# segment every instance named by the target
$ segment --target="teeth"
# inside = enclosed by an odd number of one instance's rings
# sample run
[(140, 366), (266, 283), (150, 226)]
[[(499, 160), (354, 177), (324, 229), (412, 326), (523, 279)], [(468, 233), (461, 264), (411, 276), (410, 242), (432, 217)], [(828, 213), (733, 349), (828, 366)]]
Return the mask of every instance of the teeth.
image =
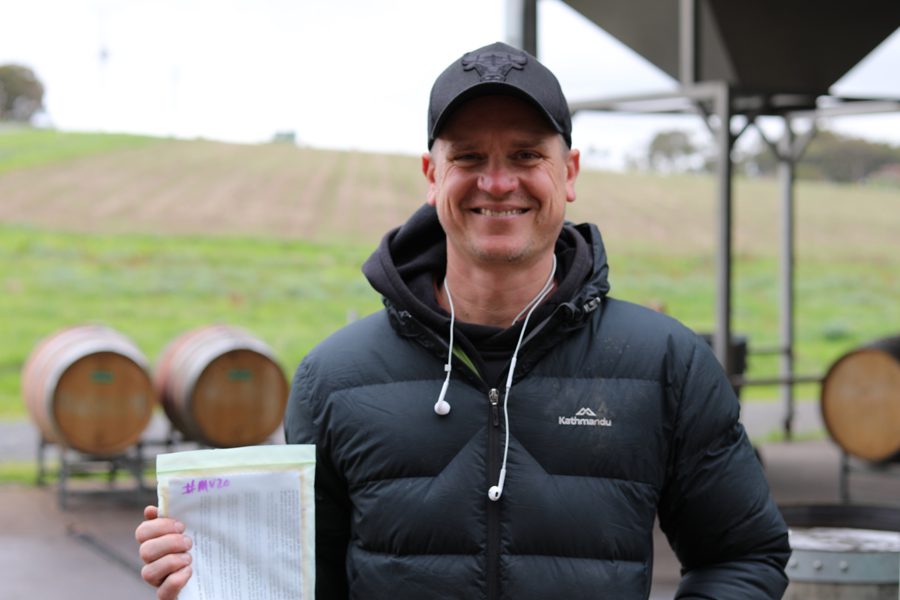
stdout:
[(500, 211), (491, 210), (491, 209), (482, 208), (478, 209), (479, 213), (485, 216), (494, 217), (504, 217), (517, 215), (526, 212), (522, 209), (515, 209)]

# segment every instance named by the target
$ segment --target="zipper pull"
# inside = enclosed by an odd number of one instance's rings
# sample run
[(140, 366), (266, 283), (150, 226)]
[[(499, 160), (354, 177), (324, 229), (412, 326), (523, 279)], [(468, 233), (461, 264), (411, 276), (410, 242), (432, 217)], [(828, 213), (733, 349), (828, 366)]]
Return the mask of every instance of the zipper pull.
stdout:
[(498, 407), (500, 394), (496, 388), (491, 388), (489, 392), (489, 400), (491, 404), (491, 409), (493, 425), (498, 428), (500, 421), (499, 416), (499, 411)]

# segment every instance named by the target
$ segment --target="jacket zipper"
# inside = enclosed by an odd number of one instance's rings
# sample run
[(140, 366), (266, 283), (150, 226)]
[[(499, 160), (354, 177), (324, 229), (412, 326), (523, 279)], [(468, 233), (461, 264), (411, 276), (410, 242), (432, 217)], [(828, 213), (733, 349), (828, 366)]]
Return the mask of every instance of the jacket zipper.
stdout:
[[(487, 600), (499, 600), (499, 563), (500, 541), (499, 512), (499, 503), (491, 501), (484, 494), (487, 505), (487, 513), (488, 535), (487, 542)], [(492, 423), (493, 427), (489, 427), (488, 454), (488, 480), (487, 487), (493, 486), (498, 475), (500, 456), (499, 442), (500, 424), (499, 405), (500, 393), (497, 388), (491, 388), (488, 394)]]
[(494, 427), (499, 427), (500, 422), (499, 417), (499, 396), (500, 398), (499, 390), (495, 388), (491, 388), (489, 392), (489, 400), (491, 404), (491, 409), (492, 423)]

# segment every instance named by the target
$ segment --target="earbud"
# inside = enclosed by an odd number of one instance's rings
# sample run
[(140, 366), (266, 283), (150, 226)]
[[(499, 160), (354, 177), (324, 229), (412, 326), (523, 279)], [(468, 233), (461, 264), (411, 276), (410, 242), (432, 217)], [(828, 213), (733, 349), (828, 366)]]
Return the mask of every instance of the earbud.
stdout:
[(455, 311), (449, 287), (445, 279), (444, 286), (451, 313), (447, 362), (444, 366), (446, 376), (444, 381), (437, 401), (434, 406), (435, 413), (440, 416), (445, 416), (450, 412), (451, 407), (445, 399), (451, 374), (453, 350), (455, 315)]
[(495, 502), (499, 500), (502, 496), (506, 473), (506, 469), (505, 466), (501, 468), (498, 483), (497, 485), (491, 487), (488, 492), (488, 496), (490, 500)]
[(434, 412), (438, 415), (443, 416), (447, 415), (450, 411), (451, 407), (448, 402), (442, 399), (439, 399), (434, 406)]
[(444, 416), (450, 412), (451, 408), (450, 404), (444, 399), (447, 391), (449, 380), (449, 368), (448, 371), (448, 378), (444, 382), (437, 401), (434, 406), (434, 411), (437, 415)]

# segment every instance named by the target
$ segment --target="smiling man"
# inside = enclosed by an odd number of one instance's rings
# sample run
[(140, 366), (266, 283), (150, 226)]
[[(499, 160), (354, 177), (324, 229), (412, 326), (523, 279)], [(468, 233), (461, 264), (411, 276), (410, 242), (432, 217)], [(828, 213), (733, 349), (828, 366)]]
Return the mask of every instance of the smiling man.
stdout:
[(473, 98), (432, 127), (439, 135), (432, 145), (432, 152), (423, 156), (423, 170), (429, 185), (428, 204), (434, 207), (447, 238), (446, 285), (439, 289), (438, 298), (444, 308), (450, 309), (445, 289), (452, 282), (458, 293), (460, 320), (506, 328), (528, 298), (535, 296), (551, 269), (556, 241), (563, 225), (566, 204), (575, 200), (574, 185), (579, 166), (578, 150), (570, 150), (560, 135), (531, 103), (512, 95), (497, 94)]
[[(427, 203), (402, 226), (388, 233), (362, 270), (383, 299), (386, 308), (335, 333), (309, 353), (297, 370), (284, 424), (288, 443), (316, 443), (317, 598), (375, 599), (643, 599), (651, 592), (653, 523), (657, 517), (684, 569), (678, 598), (736, 599), (780, 598), (786, 586), (787, 532), (738, 417), (738, 404), (728, 380), (703, 340), (668, 316), (610, 297), (606, 255), (598, 227), (565, 221), (566, 204), (574, 201), (580, 154), (571, 147), (571, 117), (557, 79), (532, 56), (499, 42), (466, 54), (440, 74), (432, 90), (428, 119), (428, 150), (421, 162), (428, 185)], [(191, 571), (182, 526), (148, 508), (137, 532), (147, 581), (160, 587), (159, 598), (173, 598)]]
[[(428, 203), (438, 208), (442, 224), (451, 241), (450, 247), (454, 256), (458, 246), (460, 251), (473, 250), (484, 244), (491, 245), (505, 242), (512, 245), (501, 259), (514, 264), (527, 263), (536, 257), (550, 255), (563, 221), (566, 203), (575, 200), (574, 182), (578, 171), (578, 151), (565, 147), (560, 136), (547, 127), (536, 109), (526, 102), (511, 96), (494, 95), (473, 99), (449, 118), (429, 154), (423, 157), (424, 172), (429, 183)], [(472, 251), (467, 260), (488, 261), (499, 251)]]

